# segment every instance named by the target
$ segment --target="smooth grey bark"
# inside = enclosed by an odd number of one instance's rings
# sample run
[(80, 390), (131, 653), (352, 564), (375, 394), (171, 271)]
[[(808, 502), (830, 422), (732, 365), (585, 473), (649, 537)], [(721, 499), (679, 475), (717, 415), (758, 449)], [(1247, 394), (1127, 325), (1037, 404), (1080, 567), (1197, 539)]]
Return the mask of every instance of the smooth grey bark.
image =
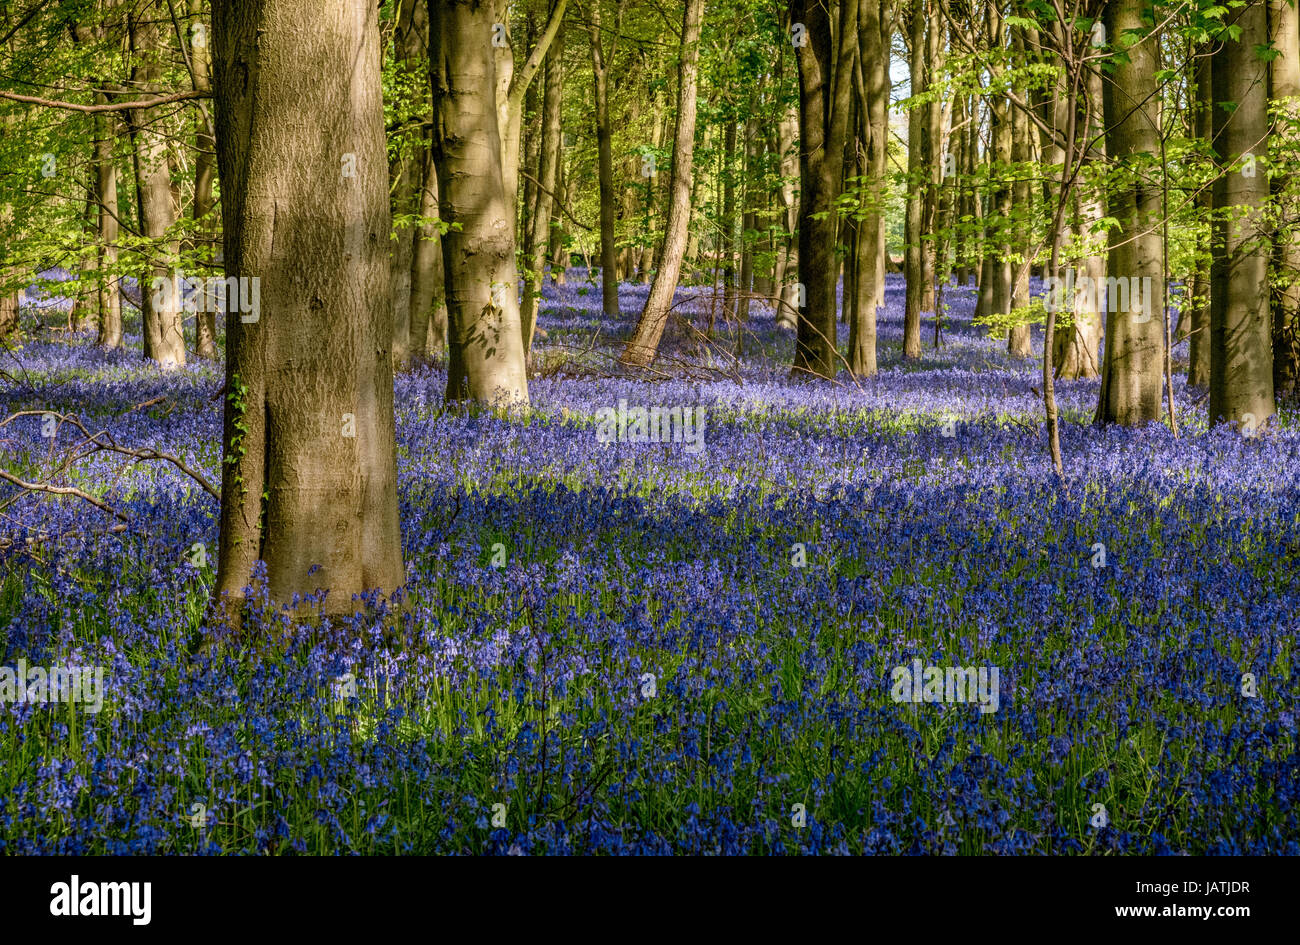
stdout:
[[(1209, 422), (1227, 422), (1252, 430), (1267, 422), (1275, 413), (1268, 278), (1271, 249), (1263, 215), (1269, 196), (1268, 176), (1248, 158), (1266, 153), (1268, 134), (1268, 65), (1256, 51), (1268, 44), (1267, 4), (1255, 2), (1242, 7), (1235, 21), (1242, 31), (1237, 41), (1226, 40), (1212, 73), (1214, 96), (1214, 140), (1224, 171), (1214, 185), (1216, 227), (1212, 273)], [(1236, 103), (1232, 112), (1220, 106), (1223, 102)]]
[[(126, 112), (133, 148), (140, 233), (153, 242), (147, 250), (151, 258), (140, 274), (144, 347), (144, 354), (166, 369), (186, 364), (186, 353), (179, 291), (155, 291), (156, 279), (171, 284), (179, 262), (179, 241), (167, 234), (179, 217), (173, 191), (168, 142), (156, 109), (133, 109)], [(131, 80), (143, 98), (151, 97), (162, 73), (161, 60), (165, 47), (160, 25), (163, 12), (147, 4), (128, 17), (130, 45), (138, 61)]]
[[(430, 7), (430, 52), (434, 110), (433, 152), (439, 180), (440, 218), (454, 227), (441, 236), (449, 326), (448, 402), (471, 401), (496, 407), (527, 407), (529, 402), (519, 309), (515, 259), (515, 210), (505, 186), (496, 102), (498, 92), (497, 51), (490, 42), (501, 15), (495, 6), (475, 0), (436, 0)], [(484, 37), (483, 41), (467, 41), (467, 37)]]
[[(929, 178), (928, 165), (928, 106), (916, 106), (908, 111), (908, 183), (905, 214), (905, 239), (904, 272), (906, 284), (904, 318), (904, 358), (919, 358), (921, 354), (921, 315), (925, 285), (923, 235), (926, 195)], [(925, 89), (926, 29), (925, 0), (911, 0), (908, 12), (910, 84), (914, 94), (921, 94)]]
[(597, 136), (602, 313), (612, 317), (619, 315), (618, 286), (618, 267), (616, 237), (617, 196), (614, 183), (612, 148), (612, 132), (609, 113), (608, 73), (617, 45), (617, 38), (621, 30), (622, 8), (620, 3), (613, 39), (606, 49), (601, 27), (600, 0), (592, 4), (590, 39), (594, 92), (594, 111)]
[(381, 51), (376, 7), (368, 0), (227, 0), (214, 7), (212, 37), (215, 105), (227, 276), (260, 279), (260, 311), (228, 318), (219, 564), (214, 594), (233, 606), (242, 601), (256, 561), (265, 561), (270, 599), (287, 605), (298, 595), (328, 588), (323, 607), (327, 613), (352, 613), (359, 607), (353, 596), (376, 589), (390, 594), (404, 583), (397, 505), (388, 249), (391, 224), (381, 84)]
[(883, 184), (887, 168), (889, 84), (888, 73), (888, 53), (881, 41), (881, 0), (859, 0), (857, 79), (862, 83), (859, 93), (861, 101), (859, 135), (864, 175), (868, 181), (868, 209), (856, 232), (856, 265), (855, 294), (850, 322), (849, 367), (854, 377), (868, 377), (877, 373), (877, 305), (883, 291), (884, 256), (885, 252), (883, 221)]
[[(1209, 387), (1211, 335), (1210, 319), (1211, 267), (1208, 261), (1196, 267), (1191, 288), (1192, 300), (1188, 310), (1189, 361), (1187, 381), (1189, 386), (1205, 389)], [(1200, 48), (1195, 67), (1195, 99), (1194, 126), (1197, 137), (1208, 145), (1213, 147), (1213, 100), (1212, 76), (1213, 64), (1211, 52), (1214, 44), (1207, 43)], [(1205, 186), (1197, 195), (1196, 202), (1207, 220), (1211, 217), (1213, 205), (1213, 189)], [(1208, 257), (1212, 240), (1202, 236), (1200, 248)]]
[[(1284, 222), (1275, 239), (1272, 272), (1272, 333), (1274, 392), (1278, 398), (1294, 399), (1300, 382), (1300, 222), (1300, 196), (1294, 175), (1279, 176), (1273, 179), (1273, 190)], [(1268, 10), (1270, 40), (1279, 55), (1269, 63), (1271, 81), (1270, 96), (1287, 117), (1278, 123), (1282, 131), (1293, 140), (1300, 117), (1300, 20), (1294, 0), (1271, 0)]]
[(623, 363), (636, 366), (647, 366), (656, 356), (677, 286), (686, 248), (691, 209), (692, 171), (697, 104), (699, 47), (705, 0), (685, 0), (678, 77), (677, 111), (668, 210), (660, 265), (633, 335), (626, 344), (620, 358)]
[[(1156, 78), (1158, 38), (1144, 22), (1151, 12), (1148, 0), (1116, 0), (1105, 7), (1103, 22), (1113, 45), (1124, 36), (1143, 38), (1125, 47), (1103, 89), (1108, 159), (1123, 170), (1109, 200), (1110, 215), (1119, 221), (1119, 229), (1110, 231), (1105, 340), (1101, 387), (1095, 422), (1134, 426), (1161, 419), (1165, 323), (1164, 249), (1161, 228), (1163, 188), (1159, 175), (1160, 160), (1159, 91)], [(1120, 292), (1120, 282), (1111, 283), (1110, 278), (1127, 282), (1128, 293)]]
[[(1029, 118), (1019, 107), (1012, 107), (1011, 115), (1012, 160), (1016, 167), (1012, 193), (1015, 210), (1019, 215), (1021, 240), (1014, 250), (1023, 260), (1014, 266), (1015, 276), (1009, 308), (1014, 311), (1028, 306), (1030, 301), (1028, 260), (1034, 244), (1031, 208), (1033, 195), (1033, 185), (1028, 175), (1033, 160), (1031, 131)], [(1017, 324), (1008, 329), (1008, 351), (1012, 356), (1027, 357), (1032, 356), (1032, 334), (1030, 324)], [(1023, 62), (1026, 57), (1026, 44), (1023, 30), (1015, 27), (1012, 32), (1012, 47), (1018, 59)], [(1017, 92), (1023, 101), (1026, 92), (1022, 89)]]
[(525, 245), (529, 271), (525, 286), (521, 317), (525, 355), (531, 350), (540, 300), (554, 201), (553, 195), (557, 187), (562, 141), (563, 68), (563, 36), (561, 32), (553, 42), (545, 63), (545, 86), (542, 107), (541, 130), (539, 147), (537, 201), (531, 220), (532, 227)]

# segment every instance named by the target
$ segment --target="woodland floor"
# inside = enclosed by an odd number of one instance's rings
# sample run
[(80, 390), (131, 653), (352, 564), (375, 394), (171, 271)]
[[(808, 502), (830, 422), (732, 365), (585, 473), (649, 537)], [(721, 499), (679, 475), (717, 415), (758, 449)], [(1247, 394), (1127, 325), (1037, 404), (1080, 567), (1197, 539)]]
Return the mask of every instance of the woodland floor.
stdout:
[[(1300, 434), (1294, 418), (1256, 439), (1205, 429), (1203, 403), (1176, 381), (1181, 432), (1092, 428), (1097, 381), (1060, 383), (1066, 482), (1057, 484), (1046, 457), (1037, 361), (1015, 359), (971, 322), (971, 290), (954, 288), (944, 345), (909, 364), (901, 360), (902, 281), (893, 276), (880, 322), (881, 374), (860, 384), (789, 381), (793, 338), (757, 307), (742, 336), (721, 329), (707, 346), (708, 288), (683, 287), (681, 307), (698, 332), (671, 326), (659, 379), (619, 377), (611, 361), (647, 290), (624, 285), (620, 323), (599, 316), (599, 290), (575, 270), (567, 287), (548, 286), (528, 420), (443, 411), (444, 373), (435, 365), (397, 377), (397, 431), (403, 542), (409, 581), (402, 604), (328, 627), (258, 607), (251, 625), (286, 627), (259, 651), (191, 643), (215, 632), (203, 618), (216, 552), (217, 502), (171, 469), (100, 454), (66, 478), (129, 516), (126, 531), (84, 500), (0, 493), (0, 663), (104, 665), (108, 691), (99, 714), (68, 705), (0, 704), (0, 850), (8, 852), (507, 852), (1300, 853), (1297, 618), (1300, 613)], [(125, 352), (102, 353), (87, 336), (29, 341), (4, 364), (0, 409), (66, 410), (129, 445), (165, 448), (219, 478), (222, 370), (211, 363), (165, 373), (140, 361), (138, 323)], [(594, 414), (627, 404), (705, 407), (704, 448), (596, 441)], [(893, 701), (890, 673), (918, 659), (928, 665), (998, 667), (999, 708)], [(39, 476), (54, 449), (34, 415), (0, 428), (0, 464), (17, 475)], [(186, 556), (198, 542), (210, 551), (202, 567)]]

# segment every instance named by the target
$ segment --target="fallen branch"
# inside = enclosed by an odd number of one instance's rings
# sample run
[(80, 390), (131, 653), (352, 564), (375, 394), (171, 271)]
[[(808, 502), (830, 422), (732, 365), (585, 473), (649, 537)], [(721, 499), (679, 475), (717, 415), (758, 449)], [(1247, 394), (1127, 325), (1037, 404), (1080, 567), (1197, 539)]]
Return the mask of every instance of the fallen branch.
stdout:
[(101, 500), (75, 487), (63, 487), (53, 486), (43, 483), (35, 483), (27, 482), (0, 468), (0, 479), (10, 482), (29, 492), (39, 492), (58, 495), (71, 495), (82, 499), (125, 522), (129, 521), (126, 516)]

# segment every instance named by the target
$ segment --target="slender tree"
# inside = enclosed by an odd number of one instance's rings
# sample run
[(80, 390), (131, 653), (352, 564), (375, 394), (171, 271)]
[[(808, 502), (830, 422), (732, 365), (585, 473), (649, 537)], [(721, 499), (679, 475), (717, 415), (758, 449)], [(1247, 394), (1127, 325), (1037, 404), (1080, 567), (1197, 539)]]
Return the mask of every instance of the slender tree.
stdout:
[(692, 172), (697, 102), (699, 45), (704, 11), (704, 0), (685, 0), (684, 4), (678, 77), (677, 109), (669, 199), (660, 265), (633, 335), (626, 344), (621, 356), (622, 363), (637, 366), (647, 366), (656, 355), (677, 287), (686, 248), (691, 209)]

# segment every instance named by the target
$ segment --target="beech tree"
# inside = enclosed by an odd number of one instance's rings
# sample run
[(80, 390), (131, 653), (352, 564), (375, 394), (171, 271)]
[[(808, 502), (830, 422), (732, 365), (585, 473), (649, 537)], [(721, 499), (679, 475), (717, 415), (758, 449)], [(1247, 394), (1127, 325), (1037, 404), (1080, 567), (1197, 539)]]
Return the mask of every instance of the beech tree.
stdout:
[(1140, 424), (1160, 420), (1165, 330), (1165, 262), (1161, 226), (1163, 189), (1160, 179), (1159, 91), (1156, 78), (1158, 31), (1153, 28), (1150, 0), (1116, 0), (1105, 5), (1103, 22), (1115, 53), (1113, 72), (1103, 87), (1107, 158), (1121, 169), (1119, 181), (1110, 195), (1110, 213), (1121, 226), (1110, 234), (1104, 354), (1101, 389), (1095, 418), (1098, 423)]
[(238, 603), (258, 560), (264, 560), (271, 599), (287, 603), (296, 595), (327, 588), (326, 611), (351, 612), (354, 595), (376, 588), (391, 593), (404, 583), (397, 513), (388, 249), (391, 224), (379, 64), (381, 52), (376, 8), (366, 0), (224, 0), (213, 8), (213, 66), (226, 274), (260, 279), (260, 313), (228, 318), (219, 559), (215, 593)]
[(699, 46), (704, 10), (704, 0), (684, 0), (678, 79), (677, 111), (668, 210), (660, 262), (652, 287), (633, 334), (624, 348), (620, 358), (623, 363), (636, 366), (648, 365), (656, 355), (677, 287), (686, 246), (691, 210), (692, 169), (696, 119)]
[[(807, 27), (807, 42), (797, 48), (800, 89), (800, 146), (799, 272), (806, 303), (799, 308), (793, 374), (833, 378), (838, 365), (837, 338), (837, 283), (839, 268), (836, 256), (837, 216), (834, 205), (842, 187), (843, 171), (842, 154), (847, 133), (857, 44), (857, 0), (844, 0), (831, 4), (794, 0), (790, 19)], [(832, 16), (837, 22), (833, 40)]]
[(433, 154), (438, 176), (440, 218), (452, 227), (441, 235), (450, 346), (447, 394), (448, 401), (472, 400), (497, 407), (528, 406), (528, 392), (516, 280), (514, 205), (506, 190), (497, 102), (498, 84), (510, 82), (497, 74), (501, 46), (492, 45), (500, 33), (502, 7), (473, 0), (433, 0), (430, 10), (430, 52), (434, 110)]
[(1237, 40), (1227, 38), (1211, 76), (1214, 95), (1214, 141), (1223, 171), (1215, 182), (1214, 199), (1216, 212), (1210, 319), (1211, 331), (1209, 421), (1233, 423), (1252, 431), (1269, 420), (1275, 413), (1268, 285), (1270, 246), (1263, 225), (1263, 209), (1269, 197), (1268, 177), (1257, 165), (1257, 156), (1266, 154), (1269, 123), (1267, 107), (1268, 65), (1260, 51), (1268, 45), (1268, 4), (1256, 1), (1241, 6), (1235, 21), (1241, 32)]

